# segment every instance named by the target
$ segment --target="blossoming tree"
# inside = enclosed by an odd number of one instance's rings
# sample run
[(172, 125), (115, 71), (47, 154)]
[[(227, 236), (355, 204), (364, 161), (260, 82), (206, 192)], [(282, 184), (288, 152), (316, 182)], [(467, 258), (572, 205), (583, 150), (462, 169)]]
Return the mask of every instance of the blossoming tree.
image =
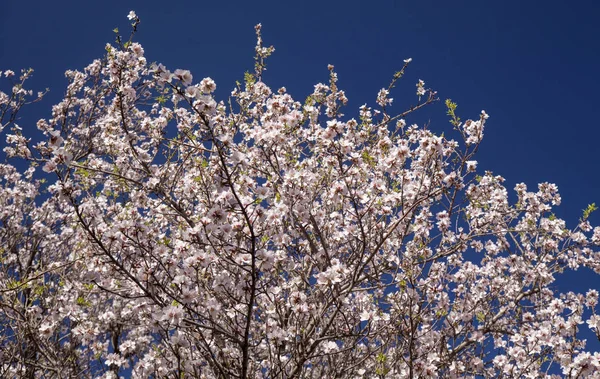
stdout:
[[(587, 351), (579, 328), (589, 328), (599, 336), (598, 291), (593, 289), (585, 294), (557, 293), (552, 283), (560, 272), (585, 266), (600, 274), (600, 255), (592, 249), (600, 243), (600, 229), (588, 224), (591, 205), (573, 230), (551, 212), (561, 201), (555, 185), (543, 182), (533, 192), (523, 184), (516, 185), (517, 204), (510, 204), (503, 178), (488, 172), (478, 176), (474, 155), (481, 141), (487, 114), (462, 123), (451, 100), (446, 102), (456, 141), (423, 127), (405, 123), (411, 113), (438, 99), (436, 93), (419, 80), (416, 105), (390, 115), (390, 92), (410, 64), (410, 58), (376, 98), (377, 107), (362, 106), (356, 120), (340, 113), (347, 100), (330, 65), (328, 84), (317, 84), (305, 103), (294, 100), (284, 88), (274, 91), (263, 82), (264, 61), (274, 50), (263, 45), (258, 24), (255, 71), (234, 89), (228, 101), (218, 102), (211, 95), (217, 86), (209, 77), (196, 82), (191, 72), (147, 63), (142, 46), (130, 39), (106, 46), (106, 55), (81, 71), (66, 71), (70, 81), (64, 100), (53, 107), (51, 117), (36, 124), (46, 139), (34, 144), (16, 123), (18, 111), (32, 99), (24, 86), (32, 71), (23, 71), (18, 81), (13, 71), (4, 70), (2, 79), (13, 83), (12, 92), (0, 93), (0, 124), (6, 139), (5, 154), (12, 159), (0, 165), (0, 370), (2, 377), (62, 377), (281, 378), (537, 377), (555, 374), (570, 377), (599, 377), (600, 354)], [(132, 11), (129, 15), (134, 32), (140, 21)]]

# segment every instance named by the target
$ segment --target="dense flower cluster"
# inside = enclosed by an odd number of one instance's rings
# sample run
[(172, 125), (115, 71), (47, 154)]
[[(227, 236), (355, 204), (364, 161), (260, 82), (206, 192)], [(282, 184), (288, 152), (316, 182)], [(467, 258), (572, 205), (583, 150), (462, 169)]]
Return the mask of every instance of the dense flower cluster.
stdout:
[[(304, 104), (293, 99), (284, 87), (274, 92), (262, 79), (266, 59), (275, 50), (264, 46), (257, 25), (256, 67), (232, 92), (230, 103), (214, 100), (215, 82), (208, 77), (197, 81), (190, 71), (147, 64), (142, 46), (132, 41), (106, 46), (107, 54), (81, 71), (66, 71), (70, 82), (64, 100), (53, 107), (51, 117), (36, 123), (46, 140), (33, 145), (14, 123), (16, 114), (32, 94), (23, 87), (31, 71), (24, 71), (10, 94), (0, 93), (0, 127), (6, 131), (6, 156), (24, 159), (32, 164), (24, 171), (8, 163), (0, 164), (0, 368), (2, 377), (115, 377), (131, 371), (133, 377), (266, 378), (545, 377), (599, 377), (600, 354), (587, 352), (578, 330), (587, 326), (599, 336), (598, 291), (556, 294), (551, 285), (559, 272), (585, 266), (600, 274), (600, 254), (592, 249), (600, 243), (600, 228), (590, 226), (587, 212), (574, 230), (551, 212), (562, 201), (554, 184), (544, 183), (532, 191), (523, 184), (516, 185), (517, 204), (510, 204), (503, 178), (488, 172), (478, 177), (475, 157), (488, 115), (483, 111), (476, 121), (453, 122), (460, 143), (405, 121), (410, 113), (436, 100), (436, 94), (417, 81), (418, 105), (390, 116), (390, 91), (412, 60), (407, 59), (390, 86), (377, 94), (378, 109), (362, 106), (356, 119), (346, 118), (339, 112), (348, 99), (338, 87), (334, 66), (329, 66), (329, 84), (317, 84)], [(133, 11), (128, 16), (135, 28), (139, 20)], [(16, 74), (4, 70), (7, 81)]]

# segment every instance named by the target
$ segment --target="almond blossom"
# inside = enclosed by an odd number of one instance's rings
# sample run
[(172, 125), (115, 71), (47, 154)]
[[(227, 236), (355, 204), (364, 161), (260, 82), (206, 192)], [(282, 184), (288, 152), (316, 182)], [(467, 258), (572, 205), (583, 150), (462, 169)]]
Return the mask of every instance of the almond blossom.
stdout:
[[(410, 62), (410, 58), (370, 103), (354, 111), (343, 109), (348, 100), (332, 64), (324, 68), (325, 83), (316, 84), (305, 101), (298, 101), (284, 88), (270, 89), (264, 63), (275, 50), (264, 45), (258, 24), (255, 66), (232, 91), (230, 99), (216, 99), (216, 83), (208, 76), (196, 83), (191, 71), (147, 63), (142, 46), (135, 42), (108, 44), (105, 55), (81, 70), (68, 70), (66, 94), (36, 125), (43, 140), (34, 144), (27, 126), (15, 124), (19, 110), (44, 96), (25, 89), (32, 70), (23, 70), (17, 83), (14, 72), (4, 69), (0, 88), (0, 123), (7, 162), (0, 164), (0, 368), (5, 377), (135, 377), (257, 378), (558, 377), (594, 378), (600, 371), (600, 353), (590, 351), (585, 336), (600, 336), (597, 288), (581, 293), (557, 290), (555, 281), (563, 272), (584, 268), (600, 274), (600, 229), (589, 222), (592, 204), (573, 228), (555, 214), (562, 200), (555, 184), (542, 183), (532, 189), (521, 183), (509, 190), (503, 177), (480, 169), (475, 158), (489, 117), (485, 112), (463, 123), (456, 115), (456, 103), (447, 102), (451, 125), (420, 126), (409, 119), (438, 98), (420, 79), (417, 85), (418, 104), (402, 108), (389, 96)], [(128, 16), (135, 31), (140, 21), (133, 11)]]

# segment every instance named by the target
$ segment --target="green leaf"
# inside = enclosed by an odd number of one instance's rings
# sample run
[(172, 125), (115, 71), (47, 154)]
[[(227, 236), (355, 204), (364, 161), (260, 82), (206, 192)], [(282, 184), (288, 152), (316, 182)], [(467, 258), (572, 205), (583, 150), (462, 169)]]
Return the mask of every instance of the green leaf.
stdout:
[(10, 279), (6, 285), (7, 289), (11, 290), (16, 289), (21, 286), (21, 282), (17, 280), (13, 279)]
[(447, 108), (447, 110), (446, 114), (451, 118), (450, 122), (453, 126), (458, 127), (460, 124), (460, 119), (456, 114), (455, 112), (457, 107), (457, 104), (451, 101), (451, 99), (446, 99), (445, 104)]
[(374, 167), (376, 163), (374, 158), (365, 150), (364, 150), (361, 155), (361, 156), (363, 159), (369, 166)]
[(246, 85), (250, 86), (254, 84), (256, 81), (256, 79), (254, 75), (248, 72), (245, 72), (244, 75), (244, 80), (246, 84)]
[(592, 213), (598, 209), (595, 203), (591, 203), (593, 204), (589, 204), (585, 210), (583, 212), (583, 220), (587, 220), (591, 214)]
[(38, 286), (34, 287), (34, 295), (35, 293), (38, 297), (39, 296), (43, 295), (46, 289), (47, 288), (43, 285)]
[(89, 171), (83, 168), (79, 168), (75, 170), (75, 174), (79, 175), (85, 178), (89, 177), (90, 173)]
[(83, 296), (79, 296), (76, 301), (77, 305), (84, 307), (90, 306), (91, 304), (91, 302), (87, 301)]

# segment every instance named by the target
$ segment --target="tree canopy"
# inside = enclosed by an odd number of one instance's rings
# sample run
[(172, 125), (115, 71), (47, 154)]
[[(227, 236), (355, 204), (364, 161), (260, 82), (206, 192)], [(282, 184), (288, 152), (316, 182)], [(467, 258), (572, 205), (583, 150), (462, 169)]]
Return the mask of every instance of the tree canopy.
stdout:
[[(445, 100), (452, 132), (437, 135), (428, 125), (412, 124), (411, 116), (439, 98), (422, 80), (417, 81), (414, 103), (393, 114), (391, 93), (412, 63), (408, 58), (376, 96), (374, 106), (362, 105), (354, 118), (342, 114), (347, 99), (330, 64), (328, 83), (318, 83), (305, 101), (297, 101), (283, 88), (271, 89), (263, 76), (267, 59), (275, 49), (263, 44), (258, 24), (255, 66), (222, 102), (213, 97), (217, 84), (208, 76), (198, 81), (190, 71), (147, 62), (141, 45), (131, 36), (106, 45), (106, 54), (80, 71), (66, 71), (69, 82), (64, 99), (52, 107), (51, 116), (36, 123), (43, 140), (33, 144), (29, 128), (18, 125), (18, 112), (30, 102), (42, 100), (26, 87), (33, 70), (0, 73), (12, 88), (0, 94), (0, 127), (5, 135), (7, 162), (0, 165), (0, 370), (5, 377), (79, 377), (266, 378), (559, 377), (598, 377), (600, 354), (588, 351), (580, 329), (589, 328), (600, 338), (600, 317), (597, 313), (598, 291), (559, 293), (552, 284), (559, 273), (585, 266), (600, 274), (600, 229), (588, 223), (593, 203), (571, 229), (552, 210), (562, 201), (555, 184), (543, 183), (533, 190), (520, 183), (514, 188), (518, 201), (512, 204), (502, 177), (480, 169), (475, 158), (489, 116), (483, 111), (473, 119), (460, 120), (456, 103)], [(136, 30), (140, 19), (131, 11), (132, 31)]]

